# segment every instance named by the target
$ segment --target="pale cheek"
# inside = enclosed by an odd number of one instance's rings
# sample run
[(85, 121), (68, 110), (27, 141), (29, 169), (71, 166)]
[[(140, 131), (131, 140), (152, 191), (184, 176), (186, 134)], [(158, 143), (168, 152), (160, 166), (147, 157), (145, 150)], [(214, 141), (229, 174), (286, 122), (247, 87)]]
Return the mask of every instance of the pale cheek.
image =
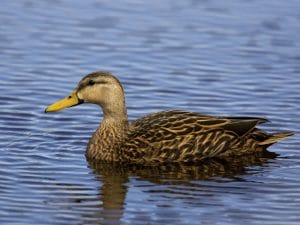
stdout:
[(92, 90), (89, 92), (87, 92), (84, 94), (86, 98), (86, 101), (91, 103), (100, 104), (102, 103), (102, 98), (103, 96), (101, 94), (97, 92), (99, 90)]
[(79, 99), (83, 99), (84, 101), (88, 103), (92, 103), (93, 101), (93, 94), (89, 93), (91, 92), (84, 91), (80, 91), (82, 92), (77, 93), (77, 95)]
[(77, 95), (78, 98), (80, 99), (84, 99), (81, 93), (78, 92)]
[(95, 103), (97, 102), (97, 99), (93, 93), (87, 93), (86, 95), (86, 99), (88, 102)]

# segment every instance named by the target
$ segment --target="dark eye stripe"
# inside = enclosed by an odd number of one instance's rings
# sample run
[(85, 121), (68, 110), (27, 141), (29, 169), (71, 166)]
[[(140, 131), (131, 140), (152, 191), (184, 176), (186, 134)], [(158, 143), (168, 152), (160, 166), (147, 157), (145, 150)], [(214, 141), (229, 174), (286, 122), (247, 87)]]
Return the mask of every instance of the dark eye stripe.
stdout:
[(98, 81), (94, 83), (101, 84), (107, 84), (109, 82), (105, 81)]
[(94, 80), (89, 80), (88, 85), (92, 86), (93, 85), (96, 83)]
[(105, 81), (100, 81), (88, 80), (90, 81), (86, 84), (89, 86), (92, 86), (96, 84), (105, 84), (109, 83)]

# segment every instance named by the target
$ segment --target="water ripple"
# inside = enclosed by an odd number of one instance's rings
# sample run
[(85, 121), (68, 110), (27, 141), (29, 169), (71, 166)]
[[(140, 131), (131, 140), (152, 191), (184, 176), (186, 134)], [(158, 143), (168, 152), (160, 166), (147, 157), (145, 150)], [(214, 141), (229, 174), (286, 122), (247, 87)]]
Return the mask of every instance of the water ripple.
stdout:
[[(299, 190), (300, 180), (298, 174), (300, 163), (298, 134), (300, 130), (299, 121), (300, 116), (299, 37), (300, 5), (298, 1), (225, 1), (163, 1), (140, 2), (132, 0), (108, 2), (55, 0), (57, 1), (3, 1), (0, 10), (0, 58), (1, 83), (0, 98), (1, 105), (0, 116), (0, 224), (223, 224), (295, 224), (299, 224)], [(115, 167), (103, 164), (93, 165), (86, 161), (84, 154), (87, 141), (101, 120), (103, 114), (98, 107), (88, 105), (66, 110), (62, 113), (49, 115), (43, 113), (45, 106), (69, 94), (84, 74), (100, 70), (108, 70), (118, 75), (126, 90), (129, 118), (133, 119), (151, 112), (168, 109), (183, 109), (216, 115), (257, 116), (266, 117), (274, 123), (263, 125), (268, 131), (291, 130), (296, 132), (295, 136), (271, 147), (271, 150), (281, 155), (276, 158), (246, 159), (242, 162), (213, 162), (201, 165), (166, 165), (159, 167)]]

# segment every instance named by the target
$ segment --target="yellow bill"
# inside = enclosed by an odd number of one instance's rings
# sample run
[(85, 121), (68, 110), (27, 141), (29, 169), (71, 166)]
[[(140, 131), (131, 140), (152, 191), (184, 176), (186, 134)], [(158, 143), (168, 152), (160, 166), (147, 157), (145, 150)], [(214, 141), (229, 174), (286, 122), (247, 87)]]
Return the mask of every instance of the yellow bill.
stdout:
[(72, 92), (69, 96), (57, 102), (56, 102), (49, 106), (45, 109), (45, 113), (50, 112), (54, 112), (62, 110), (66, 108), (67, 108), (78, 105), (79, 104), (83, 103), (83, 101), (79, 99), (76, 93), (77, 92)]

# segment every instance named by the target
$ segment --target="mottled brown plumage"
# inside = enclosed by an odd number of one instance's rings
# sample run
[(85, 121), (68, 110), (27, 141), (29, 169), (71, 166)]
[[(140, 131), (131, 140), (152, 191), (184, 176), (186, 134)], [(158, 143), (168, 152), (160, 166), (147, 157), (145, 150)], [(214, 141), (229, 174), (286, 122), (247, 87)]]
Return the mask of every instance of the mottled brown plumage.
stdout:
[[(104, 117), (102, 122), (88, 143), (86, 154), (87, 158), (95, 160), (121, 162), (141, 163), (148, 162), (195, 162), (210, 158), (220, 158), (250, 154), (257, 152), (265, 151), (268, 146), (293, 134), (292, 132), (275, 133), (269, 134), (257, 128), (256, 125), (266, 122), (267, 120), (261, 118), (247, 117), (216, 117), (190, 112), (176, 110), (153, 113), (132, 122), (128, 122), (123, 87), (116, 77), (109, 73), (105, 72), (97, 72), (88, 75), (82, 79), (74, 92), (78, 99), (78, 103), (85, 102), (100, 105), (104, 113)], [(46, 111), (56, 111), (61, 109), (49, 110), (50, 106)]]

